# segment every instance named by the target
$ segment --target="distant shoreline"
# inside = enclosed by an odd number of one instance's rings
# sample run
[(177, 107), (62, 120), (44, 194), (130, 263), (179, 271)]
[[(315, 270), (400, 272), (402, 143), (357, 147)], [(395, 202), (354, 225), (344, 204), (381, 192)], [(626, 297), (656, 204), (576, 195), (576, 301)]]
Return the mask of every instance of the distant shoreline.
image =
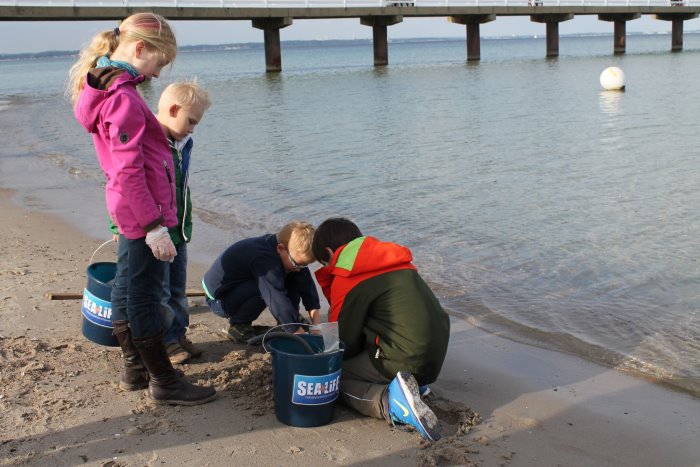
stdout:
[[(255, 50), (264, 48), (264, 42), (246, 42), (242, 43), (185, 45), (179, 47), (180, 51), (185, 52), (218, 51), (223, 50)], [(336, 46), (372, 43), (372, 39), (338, 39), (316, 40), (294, 40), (282, 41), (286, 47), (295, 48), (302, 48), (324, 46)], [(0, 61), (55, 58), (60, 58), (78, 55), (78, 50), (30, 52), (12, 54), (0, 53)], [(390, 39), (389, 43), (451, 42), (458, 41), (464, 41), (464, 37), (460, 36), (452, 37), (425, 37)], [(515, 35), (485, 36), (480, 39), (484, 41), (501, 40), (542, 39), (544, 35)], [(608, 37), (612, 37), (613, 33), (574, 33), (570, 34), (561, 34), (559, 38)], [(628, 32), (626, 36), (645, 36), (670, 35), (670, 32)], [(684, 35), (700, 34), (700, 30), (684, 31)]]

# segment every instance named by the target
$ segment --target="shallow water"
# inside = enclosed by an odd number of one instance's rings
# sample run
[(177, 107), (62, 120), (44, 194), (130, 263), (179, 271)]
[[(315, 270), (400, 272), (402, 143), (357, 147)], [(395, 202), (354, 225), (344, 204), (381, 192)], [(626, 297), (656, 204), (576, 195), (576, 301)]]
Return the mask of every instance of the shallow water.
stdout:
[[(700, 204), (697, 117), (700, 90), (693, 84), (700, 71), (700, 36), (687, 33), (683, 53), (670, 53), (670, 36), (629, 36), (625, 56), (611, 56), (612, 37), (561, 37), (559, 60), (544, 59), (545, 39), (482, 40), (482, 62), (466, 65), (464, 40), (398, 41), (390, 43), (390, 67), (373, 69), (371, 43), (361, 41), (325, 46), (319, 42), (283, 47), (283, 74), (265, 75), (263, 53), (260, 48), (181, 53), (171, 73), (145, 87), (144, 94), (152, 104), (164, 85), (173, 80), (196, 76), (215, 101), (197, 130), (191, 181), (198, 216), (194, 240), (201, 260), (208, 262), (234, 239), (274, 230), (289, 219), (298, 218), (317, 223), (334, 214), (352, 217), (366, 233), (410, 246), (420, 269), (447, 308), (484, 328), (539, 345), (571, 352), (606, 364), (645, 374), (700, 395), (700, 246)], [(28, 61), (0, 62), (0, 123), (13, 140), (0, 150), (1, 185), (23, 189), (35, 204), (82, 217), (86, 229), (100, 232), (104, 213), (100, 199), (85, 201), (103, 180), (89, 138), (72, 119), (70, 107), (61, 94), (71, 57), (43, 63)], [(627, 75), (627, 92), (602, 92), (598, 80), (603, 68), (621, 66)]]

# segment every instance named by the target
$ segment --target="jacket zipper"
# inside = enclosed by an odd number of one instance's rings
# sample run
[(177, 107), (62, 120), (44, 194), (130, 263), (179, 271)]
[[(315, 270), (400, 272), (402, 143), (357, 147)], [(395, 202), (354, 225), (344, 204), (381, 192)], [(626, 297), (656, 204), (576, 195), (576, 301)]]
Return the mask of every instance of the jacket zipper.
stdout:
[(178, 149), (174, 142), (170, 143), (171, 149), (174, 149), (177, 154), (178, 160), (178, 165), (180, 173), (183, 188), (182, 191), (183, 210), (182, 217), (179, 221), (181, 228), (180, 233), (184, 241), (186, 242), (190, 241), (185, 232), (186, 225), (185, 224), (187, 213), (187, 209), (188, 175), (183, 169), (183, 160), (184, 158), (182, 150)]
[(188, 173), (183, 170), (183, 161), (184, 157), (182, 151), (178, 150), (178, 155), (180, 163), (180, 171), (182, 183), (183, 210), (181, 224), (181, 234), (184, 241), (186, 242), (190, 241), (185, 232), (186, 224), (187, 211), (188, 207), (187, 203), (189, 187), (188, 189)]
[(169, 183), (169, 187), (171, 195), (171, 199), (170, 208), (173, 209), (172, 201), (174, 197), (174, 194), (172, 188), (173, 182), (172, 178), (167, 161), (168, 160), (163, 160), (165, 170), (168, 178)]
[(187, 211), (187, 196), (188, 188), (186, 183), (185, 181), (183, 188), (183, 207), (182, 226), (181, 233), (183, 238), (185, 242), (186, 242), (190, 241), (185, 232), (185, 223)]

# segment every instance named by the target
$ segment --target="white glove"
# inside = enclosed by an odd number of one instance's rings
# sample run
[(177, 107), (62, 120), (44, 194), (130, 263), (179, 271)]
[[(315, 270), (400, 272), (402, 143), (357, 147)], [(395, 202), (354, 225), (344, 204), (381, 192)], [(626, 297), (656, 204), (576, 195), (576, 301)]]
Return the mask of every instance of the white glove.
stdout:
[(159, 226), (159, 227), (147, 233), (145, 239), (146, 243), (151, 249), (155, 257), (159, 260), (172, 262), (177, 254), (175, 247), (168, 233), (168, 229), (163, 226)]

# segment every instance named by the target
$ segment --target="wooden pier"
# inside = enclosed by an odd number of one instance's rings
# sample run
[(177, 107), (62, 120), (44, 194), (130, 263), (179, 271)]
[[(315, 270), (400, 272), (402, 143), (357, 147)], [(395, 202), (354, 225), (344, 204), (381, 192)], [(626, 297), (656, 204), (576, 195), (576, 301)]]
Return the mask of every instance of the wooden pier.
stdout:
[[(9, 6), (0, 2), (0, 21), (72, 21), (119, 20), (139, 11), (152, 11), (172, 20), (250, 20), (253, 28), (262, 29), (264, 36), (266, 71), (277, 72), (282, 70), (280, 30), (293, 25), (293, 19), (359, 18), (361, 24), (373, 28), (374, 66), (384, 66), (389, 64), (387, 27), (402, 22), (405, 17), (445, 17), (449, 22), (465, 25), (467, 61), (480, 61), (480, 25), (495, 20), (500, 16), (528, 16), (531, 21), (544, 24), (546, 31), (546, 57), (559, 56), (559, 23), (570, 20), (577, 15), (596, 15), (599, 20), (613, 23), (613, 39), (612, 50), (614, 54), (625, 54), (626, 23), (647, 15), (672, 23), (671, 51), (680, 51), (683, 47), (683, 21), (697, 18), (700, 11), (700, 2), (696, 5), (684, 0), (671, 0), (661, 3), (647, 1), (618, 3), (577, 1), (570, 4), (561, 1), (539, 0), (522, 0), (490, 3), (478, 2), (477, 5), (456, 6), (453, 0), (446, 6), (422, 5), (412, 1), (381, 0), (360, 6), (350, 6), (346, 0), (337, 0), (341, 6), (317, 7), (311, 2), (292, 2), (247, 1), (245, 5), (262, 5), (251, 7), (233, 3), (229, 6), (223, 1), (214, 3), (192, 2), (165, 6), (156, 0), (151, 6), (143, 6), (149, 2), (100, 1), (99, 6), (73, 0), (64, 2), (56, 1), (40, 5), (35, 1), (15, 0)], [(280, 5), (302, 5), (287, 8)]]

